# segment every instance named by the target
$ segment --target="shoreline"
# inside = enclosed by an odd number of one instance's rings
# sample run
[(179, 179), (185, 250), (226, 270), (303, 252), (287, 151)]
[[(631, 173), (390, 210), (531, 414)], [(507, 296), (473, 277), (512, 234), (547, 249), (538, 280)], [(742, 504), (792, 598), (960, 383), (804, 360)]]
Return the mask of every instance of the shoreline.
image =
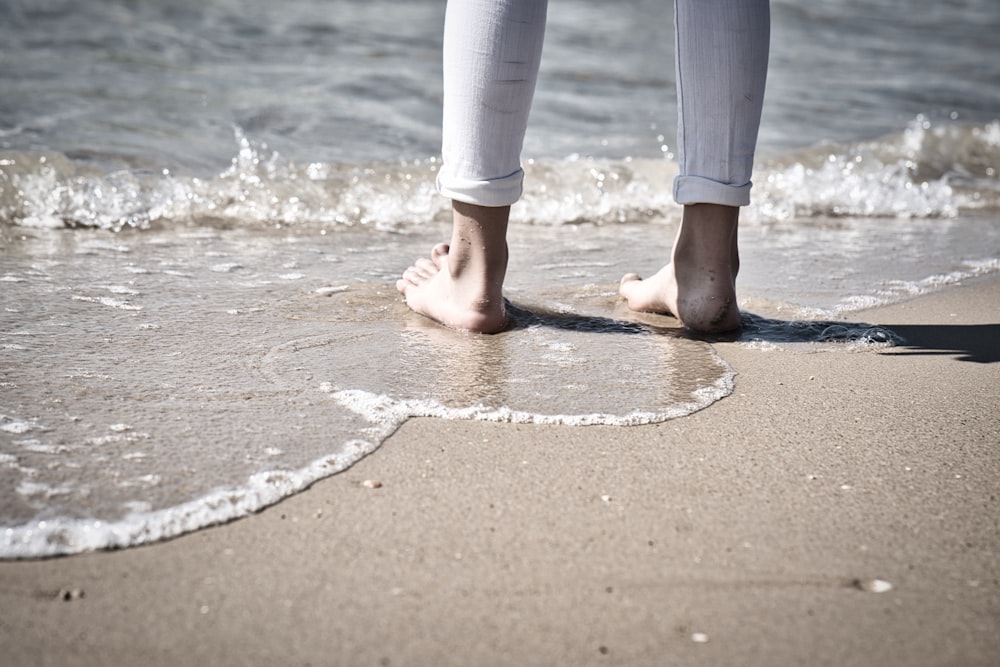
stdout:
[(456, 665), (481, 664), (715, 664), (990, 665), (999, 661), (1000, 531), (997, 388), (1000, 379), (1000, 277), (990, 276), (904, 302), (853, 313), (851, 319), (889, 327), (909, 344), (877, 351), (760, 351), (733, 342), (713, 346), (737, 372), (733, 394), (692, 415), (649, 426), (541, 426), (420, 418), (408, 420), (371, 457), (256, 515), (148, 546), (35, 561), (0, 562), (0, 597), (7, 616), (0, 625), (0, 639), (12, 664), (113, 664), (128, 663)]

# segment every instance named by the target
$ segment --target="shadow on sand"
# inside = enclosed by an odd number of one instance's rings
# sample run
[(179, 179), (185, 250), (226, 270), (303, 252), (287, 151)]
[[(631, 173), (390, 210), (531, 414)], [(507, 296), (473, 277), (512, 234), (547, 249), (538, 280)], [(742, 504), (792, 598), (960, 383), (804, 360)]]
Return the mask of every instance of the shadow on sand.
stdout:
[(984, 364), (1000, 362), (1000, 324), (958, 325), (899, 325), (887, 324), (882, 326), (899, 335), (903, 340), (893, 348), (884, 351), (883, 354), (898, 355), (925, 354), (954, 356), (957, 360)]
[(779, 343), (820, 343), (857, 342), (883, 344), (887, 347), (880, 353), (888, 355), (904, 355), (921, 354), (954, 356), (956, 360), (978, 363), (994, 363), (1000, 361), (1000, 324), (961, 325), (919, 324), (883, 324), (877, 325), (855, 322), (815, 321), (788, 321), (772, 320), (745, 313), (742, 332), (731, 340)]
[(703, 335), (684, 329), (674, 317), (617, 311), (614, 318), (549, 311), (535, 306), (522, 307), (509, 303), (513, 329), (535, 325), (616, 334), (636, 334), (649, 333), (700, 340), (706, 342), (762, 342), (776, 344), (796, 344), (855, 343), (883, 345), (882, 354), (895, 355), (925, 354), (954, 356), (956, 360), (978, 363), (1000, 363), (1000, 324), (956, 325), (871, 324), (862, 322), (819, 320), (790, 321), (765, 318), (744, 312), (742, 329), (728, 334)]

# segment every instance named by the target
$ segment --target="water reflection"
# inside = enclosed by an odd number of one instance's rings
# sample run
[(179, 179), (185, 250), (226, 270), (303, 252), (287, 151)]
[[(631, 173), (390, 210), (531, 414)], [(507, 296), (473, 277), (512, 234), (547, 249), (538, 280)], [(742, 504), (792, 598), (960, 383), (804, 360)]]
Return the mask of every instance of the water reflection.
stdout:
[(418, 315), (403, 316), (393, 359), (384, 360), (384, 377), (367, 377), (360, 382), (367, 391), (389, 396), (395, 401), (408, 404), (411, 415), (484, 418), (555, 423), (598, 423), (613, 424), (657, 422), (692, 412), (729, 393), (732, 373), (707, 344), (668, 331), (665, 336), (642, 324), (599, 316), (559, 312), (510, 304), (512, 327), (496, 335), (472, 334), (445, 329)]

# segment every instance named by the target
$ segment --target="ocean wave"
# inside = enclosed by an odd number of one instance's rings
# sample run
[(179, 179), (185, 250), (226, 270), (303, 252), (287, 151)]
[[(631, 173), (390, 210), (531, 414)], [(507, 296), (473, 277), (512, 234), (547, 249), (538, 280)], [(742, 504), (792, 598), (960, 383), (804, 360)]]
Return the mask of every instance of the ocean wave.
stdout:
[(817, 146), (802, 152), (760, 165), (753, 204), (745, 217), (757, 220), (786, 220), (805, 217), (883, 217), (916, 218), (956, 217), (962, 209), (995, 209), (1000, 207), (1000, 175), (995, 167), (1000, 163), (1000, 120), (985, 125), (935, 124), (920, 115), (901, 132), (872, 140), (843, 145), (835, 144)]
[[(57, 152), (11, 152), (0, 154), (0, 224), (24, 227), (88, 227), (115, 230), (195, 222), (226, 227), (292, 227), (310, 229), (365, 226), (384, 231), (403, 231), (410, 225), (447, 220), (447, 202), (435, 193), (434, 180), (439, 158), (372, 164), (294, 163), (236, 130), (237, 151), (229, 166), (215, 176), (205, 177), (147, 170), (123, 170), (107, 173)], [(927, 218), (954, 217), (961, 211), (1000, 209), (1000, 119), (984, 125), (937, 123), (918, 117), (900, 132), (867, 141), (824, 145), (759, 162), (756, 169), (753, 204), (744, 212), (743, 221), (749, 224), (815, 217), (882, 217)], [(672, 161), (628, 158), (616, 160), (571, 156), (564, 159), (526, 160), (525, 196), (511, 214), (516, 223), (546, 225), (678, 220), (679, 208), (672, 201), (670, 184), (678, 169)]]

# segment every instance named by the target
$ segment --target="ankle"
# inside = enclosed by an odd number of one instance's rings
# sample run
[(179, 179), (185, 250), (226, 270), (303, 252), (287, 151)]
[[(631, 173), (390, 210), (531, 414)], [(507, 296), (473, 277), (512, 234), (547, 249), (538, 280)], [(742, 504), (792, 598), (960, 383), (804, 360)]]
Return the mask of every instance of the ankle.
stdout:
[(739, 268), (738, 239), (738, 226), (739, 208), (713, 204), (685, 205), (683, 217), (672, 252), (672, 261), (678, 268), (683, 267), (698, 271), (716, 271), (727, 269), (734, 280)]
[(498, 289), (502, 286), (508, 262), (508, 249), (506, 238), (510, 207), (487, 207), (455, 201), (453, 205), (453, 228), (448, 257), (449, 270), (456, 281), (467, 275), (474, 280), (482, 280)]

